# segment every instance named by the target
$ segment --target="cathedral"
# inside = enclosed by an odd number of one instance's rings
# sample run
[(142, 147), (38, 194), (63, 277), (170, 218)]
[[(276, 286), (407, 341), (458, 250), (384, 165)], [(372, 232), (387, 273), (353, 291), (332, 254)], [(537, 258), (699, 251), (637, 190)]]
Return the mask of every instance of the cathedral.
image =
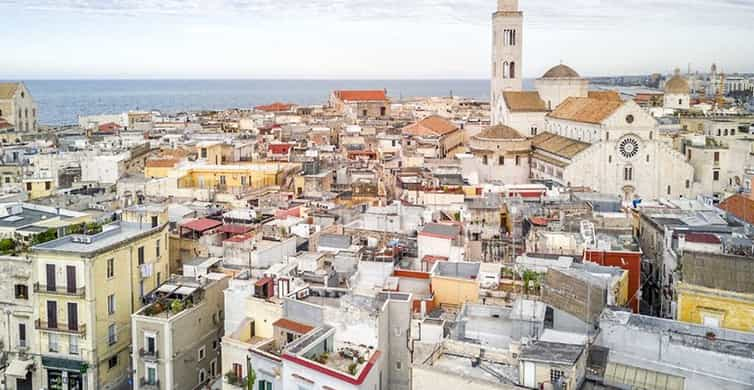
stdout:
[[(654, 117), (631, 100), (623, 100), (616, 91), (590, 91), (588, 81), (567, 65), (560, 64), (553, 67), (535, 81), (535, 91), (524, 91), (522, 79), (523, 12), (519, 9), (518, 0), (498, 0), (498, 8), (492, 18), (493, 34), (491, 92), (491, 121), (494, 126), (518, 133), (530, 140), (529, 161), (529, 177), (533, 180), (566, 188), (584, 187), (599, 192), (619, 195), (627, 202), (642, 199), (689, 197), (692, 191), (694, 170), (683, 155), (673, 149), (670, 143), (662, 141), (657, 132), (658, 124)], [(687, 101), (677, 101), (682, 98), (674, 96), (677, 105), (685, 106)]]

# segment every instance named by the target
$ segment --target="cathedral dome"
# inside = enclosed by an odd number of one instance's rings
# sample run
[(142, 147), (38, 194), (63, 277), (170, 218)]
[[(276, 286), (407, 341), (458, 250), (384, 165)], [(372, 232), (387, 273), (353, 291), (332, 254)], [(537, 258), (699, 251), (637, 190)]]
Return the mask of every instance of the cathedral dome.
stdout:
[(493, 126), (487, 128), (474, 136), (474, 138), (481, 139), (494, 139), (499, 140), (516, 139), (520, 139), (524, 138), (518, 131), (508, 126), (500, 124)]
[(690, 88), (688, 83), (680, 74), (680, 70), (676, 69), (675, 75), (665, 83), (664, 89), (666, 94), (681, 94), (686, 95), (690, 94)]
[(543, 79), (556, 78), (580, 78), (580, 75), (574, 70), (570, 67), (566, 65), (561, 64), (551, 68), (542, 77)]

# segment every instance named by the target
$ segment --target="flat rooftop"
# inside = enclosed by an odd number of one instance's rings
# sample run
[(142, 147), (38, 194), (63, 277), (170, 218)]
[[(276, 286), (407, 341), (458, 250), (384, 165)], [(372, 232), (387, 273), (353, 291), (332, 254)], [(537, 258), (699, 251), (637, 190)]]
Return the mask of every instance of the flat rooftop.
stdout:
[(58, 252), (62, 252), (83, 254), (95, 254), (101, 251), (110, 249), (122, 244), (127, 241), (156, 232), (162, 229), (162, 225), (153, 228), (148, 224), (143, 224), (121, 221), (119, 222), (105, 225), (102, 232), (94, 235), (89, 236), (77, 234), (65, 236), (61, 238), (33, 246), (31, 251)]

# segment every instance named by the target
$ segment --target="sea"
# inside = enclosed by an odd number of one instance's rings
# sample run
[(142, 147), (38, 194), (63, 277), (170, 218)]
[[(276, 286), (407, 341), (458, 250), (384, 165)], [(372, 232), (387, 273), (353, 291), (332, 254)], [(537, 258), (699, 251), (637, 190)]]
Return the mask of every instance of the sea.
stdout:
[[(411, 97), (442, 96), (458, 96), (485, 100), (489, 100), (489, 80), (480, 79), (416, 80), (243, 80), (29, 80), (25, 82), (39, 107), (39, 123), (45, 125), (77, 124), (79, 115), (114, 114), (135, 110), (156, 110), (164, 113), (235, 108), (247, 108), (279, 101), (305, 105), (326, 103), (330, 92), (337, 89), (386, 89), (393, 101)], [(526, 80), (524, 85), (531, 84), (531, 80)]]

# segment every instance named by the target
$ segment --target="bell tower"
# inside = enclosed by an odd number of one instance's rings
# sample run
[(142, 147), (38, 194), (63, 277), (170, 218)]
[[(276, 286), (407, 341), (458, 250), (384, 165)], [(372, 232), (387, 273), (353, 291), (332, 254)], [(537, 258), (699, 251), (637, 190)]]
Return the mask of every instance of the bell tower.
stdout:
[(505, 91), (521, 91), (523, 86), (522, 77), (523, 14), (519, 9), (519, 0), (497, 0), (497, 10), (492, 16), (492, 33), (491, 94), (492, 124), (500, 124), (500, 110), (503, 103), (501, 94)]

